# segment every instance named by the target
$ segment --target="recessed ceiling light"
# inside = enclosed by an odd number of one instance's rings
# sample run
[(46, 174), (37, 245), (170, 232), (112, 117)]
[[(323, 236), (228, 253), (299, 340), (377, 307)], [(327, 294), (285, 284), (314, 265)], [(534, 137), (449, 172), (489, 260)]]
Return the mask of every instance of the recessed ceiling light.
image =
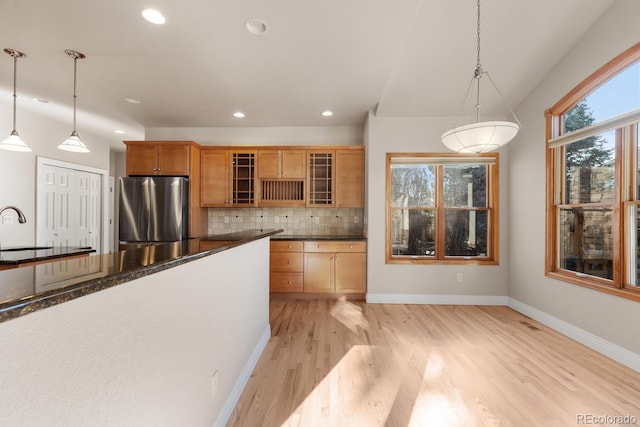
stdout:
[(166, 21), (165, 17), (158, 11), (154, 9), (146, 9), (142, 11), (142, 16), (149, 22), (154, 24), (161, 25), (165, 23)]
[(126, 100), (126, 101), (133, 104), (139, 104), (142, 102), (138, 99), (129, 97), (124, 99)]
[(32, 100), (33, 100), (40, 103), (49, 103), (49, 101), (48, 100), (43, 98), (33, 97)]
[(119, 134), (125, 134), (126, 132), (122, 130), (114, 130), (114, 133)]
[(242, 112), (238, 111), (233, 113), (233, 116), (237, 118), (244, 118), (245, 116), (246, 115)]
[(325, 117), (329, 117), (333, 116), (333, 112), (329, 110), (327, 110), (320, 113)]
[(253, 34), (262, 34), (266, 32), (267, 31), (267, 27), (265, 22), (259, 19), (250, 19), (245, 22), (245, 26), (246, 30)]

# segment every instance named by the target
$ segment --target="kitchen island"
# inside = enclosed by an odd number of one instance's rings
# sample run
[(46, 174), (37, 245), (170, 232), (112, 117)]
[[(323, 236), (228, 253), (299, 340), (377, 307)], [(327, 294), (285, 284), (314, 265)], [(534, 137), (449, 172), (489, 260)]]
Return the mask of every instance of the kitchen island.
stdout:
[[(3, 321), (0, 325), (0, 414), (6, 425), (225, 425), (270, 335), (268, 315), (269, 293), (269, 239), (280, 230), (253, 230), (189, 241), (180, 247), (157, 245), (82, 258), (98, 262), (101, 269), (86, 276), (66, 278), (60, 287), (39, 290), (34, 278), (31, 294), (2, 302)], [(11, 283), (9, 273), (22, 270), (34, 272), (34, 266), (0, 272), (0, 284)], [(223, 241), (222, 245), (212, 249), (200, 250), (201, 241)], [(60, 265), (61, 261), (43, 265)]]

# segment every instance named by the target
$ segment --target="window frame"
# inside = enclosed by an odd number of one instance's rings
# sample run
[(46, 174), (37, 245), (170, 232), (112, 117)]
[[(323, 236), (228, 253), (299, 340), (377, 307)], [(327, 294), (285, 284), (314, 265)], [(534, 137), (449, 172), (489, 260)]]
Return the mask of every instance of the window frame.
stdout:
[[(385, 225), (385, 264), (439, 264), (458, 265), (462, 264), (483, 265), (499, 265), (499, 153), (481, 153), (472, 155), (452, 153), (396, 153), (386, 153), (386, 166)], [(436, 255), (432, 257), (415, 255), (398, 257), (392, 254), (392, 216), (391, 183), (391, 167), (393, 158), (426, 158), (433, 159), (433, 162), (425, 162), (425, 164), (436, 165), (436, 188), (435, 204), (433, 208), (436, 212)], [(472, 159), (478, 159), (478, 164), (483, 163), (487, 165), (486, 192), (486, 208), (473, 208), (473, 210), (482, 210), (488, 212), (487, 233), (487, 255), (483, 257), (457, 256), (445, 256), (445, 246), (446, 218), (444, 214), (447, 210), (453, 210), (457, 208), (445, 207), (443, 192), (444, 188), (443, 177), (444, 165), (456, 165), (473, 164)], [(481, 161), (484, 157), (489, 160)], [(454, 159), (462, 160), (458, 163)]]
[[(545, 111), (546, 131), (545, 135), (546, 147), (546, 204), (545, 247), (545, 276), (640, 302), (640, 286), (631, 285), (628, 276), (631, 259), (634, 263), (637, 257), (629, 252), (632, 248), (631, 236), (630, 210), (640, 205), (640, 197), (635, 193), (637, 186), (637, 175), (632, 168), (637, 169), (636, 163), (638, 126), (637, 122), (630, 124), (618, 118), (602, 121), (591, 126), (595, 127), (611, 122), (615, 131), (615, 193), (612, 205), (612, 234), (613, 256), (612, 264), (613, 276), (612, 280), (559, 268), (559, 250), (560, 244), (557, 209), (564, 204), (562, 197), (565, 173), (563, 160), (566, 146), (562, 144), (562, 117), (574, 106), (601, 86), (632, 65), (640, 61), (640, 43), (637, 43), (617, 56), (601, 67), (570, 91), (554, 105)], [(570, 133), (578, 134), (581, 129)], [(623, 122), (616, 124), (616, 120)]]

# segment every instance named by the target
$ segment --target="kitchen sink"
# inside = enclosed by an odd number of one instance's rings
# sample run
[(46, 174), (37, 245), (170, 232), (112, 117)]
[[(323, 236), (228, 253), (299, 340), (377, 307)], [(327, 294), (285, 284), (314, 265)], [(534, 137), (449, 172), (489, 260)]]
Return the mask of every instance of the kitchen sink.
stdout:
[(18, 247), (2, 248), (1, 247), (0, 252), (12, 252), (23, 251), (42, 250), (53, 249), (53, 247), (49, 246), (27, 246), (25, 247)]

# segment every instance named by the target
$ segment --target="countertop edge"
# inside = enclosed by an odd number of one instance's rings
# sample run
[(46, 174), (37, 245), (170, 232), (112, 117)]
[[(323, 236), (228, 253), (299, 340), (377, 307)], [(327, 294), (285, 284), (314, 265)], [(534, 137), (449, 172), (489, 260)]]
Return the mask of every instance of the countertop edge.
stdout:
[(252, 236), (245, 233), (231, 233), (227, 235), (215, 235), (223, 241), (238, 235), (243, 237), (222, 246), (193, 253), (162, 261), (131, 271), (126, 271), (88, 280), (61, 288), (29, 296), (0, 304), (0, 323), (15, 318), (55, 305), (119, 285), (190, 262), (267, 237), (275, 235), (282, 232), (282, 230), (257, 230)]

